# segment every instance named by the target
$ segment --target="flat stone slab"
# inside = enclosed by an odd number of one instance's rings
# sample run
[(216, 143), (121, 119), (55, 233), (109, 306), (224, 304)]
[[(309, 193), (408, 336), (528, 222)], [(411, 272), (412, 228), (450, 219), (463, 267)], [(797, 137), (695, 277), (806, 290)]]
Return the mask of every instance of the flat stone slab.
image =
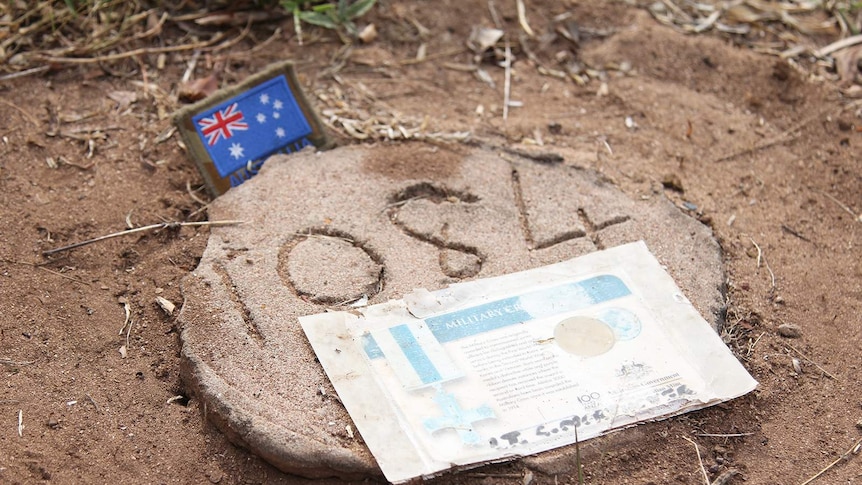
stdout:
[[(494, 276), (562, 261), (593, 251), (643, 239), (706, 320), (718, 325), (723, 309), (723, 275), (720, 250), (709, 228), (682, 213), (660, 194), (643, 201), (631, 199), (601, 176), (567, 161), (551, 163), (500, 151), (412, 143), (377, 147), (349, 146), (318, 154), (310, 151), (269, 160), (259, 176), (219, 198), (210, 208), (211, 220), (240, 219), (248, 222), (239, 226), (214, 228), (199, 267), (183, 281), (185, 302), (181, 313), (184, 379), (203, 403), (206, 415), (236, 442), (252, 450), (283, 471), (311, 477), (337, 476), (349, 479), (381, 473), (335, 393), (298, 323), (298, 317), (334, 309), (345, 310), (356, 300), (368, 298), (372, 304), (397, 299), (417, 288), (435, 290), (464, 279)], [(564, 448), (539, 455), (542, 467), (569, 462), (570, 449)]]

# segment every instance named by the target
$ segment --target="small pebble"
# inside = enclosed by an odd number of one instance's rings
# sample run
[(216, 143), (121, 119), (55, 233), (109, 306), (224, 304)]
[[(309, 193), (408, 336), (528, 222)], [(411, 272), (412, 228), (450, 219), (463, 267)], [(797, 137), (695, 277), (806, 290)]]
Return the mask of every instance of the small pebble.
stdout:
[(797, 338), (801, 336), (801, 329), (797, 325), (789, 324), (781, 324), (778, 328), (778, 334), (783, 337), (788, 338)]
[(212, 484), (217, 484), (223, 480), (224, 474), (220, 468), (216, 465), (212, 464), (208, 466), (205, 472), (205, 475)]
[(792, 358), (792, 366), (797, 375), (802, 373), (801, 362), (796, 358)]
[(376, 28), (375, 24), (369, 24), (362, 29), (357, 36), (363, 44), (368, 44), (374, 41), (378, 36), (378, 32)]

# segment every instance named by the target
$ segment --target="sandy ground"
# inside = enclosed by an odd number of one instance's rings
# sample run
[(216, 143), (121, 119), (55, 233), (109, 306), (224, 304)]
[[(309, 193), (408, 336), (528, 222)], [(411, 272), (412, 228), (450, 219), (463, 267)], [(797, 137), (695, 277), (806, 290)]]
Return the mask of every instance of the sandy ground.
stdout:
[[(714, 35), (685, 36), (659, 24), (642, 9), (598, 0), (570, 4), (548, 1), (530, 2), (529, 21), (538, 33), (554, 31), (553, 17), (569, 10), (584, 34), (578, 48), (562, 37), (537, 46), (532, 60), (517, 46), (510, 98), (522, 102), (503, 118), (504, 70), (491, 64), (482, 65), (493, 85), (462, 69), (473, 56), (462, 47), (474, 24), (492, 25), (486, 2), (444, 2), (431, 15), (425, 2), (403, 1), (370, 14), (381, 34), (375, 42), (346, 51), (333, 33), (318, 30), (299, 48), (290, 23), (269, 43), (259, 47), (278, 25), (263, 24), (227, 50), (200, 56), (195, 77), (216, 73), (225, 86), (279, 59), (295, 59), (305, 88), (321, 112), (362, 121), (372, 120), (453, 135), (469, 131), (472, 138), (553, 152), (603, 173), (633, 198), (661, 192), (713, 229), (724, 251), (728, 281), (728, 316), (722, 335), (760, 384), (756, 391), (730, 403), (590, 441), (582, 447), (587, 484), (704, 483), (694, 448), (683, 436), (696, 440), (711, 481), (732, 469), (740, 472), (727, 483), (799, 484), (841, 456), (862, 436), (859, 357), (862, 350), (862, 266), (860, 260), (862, 193), (860, 108), (843, 99), (834, 83), (813, 81), (777, 57), (759, 54)], [(43, 258), (44, 250), (121, 230), (126, 226), (201, 219), (201, 178), (174, 136), (165, 139), (176, 100), (171, 96), (188, 64), (190, 53), (169, 54), (164, 70), (146, 56), (113, 67), (110, 73), (90, 64), (0, 83), (0, 447), (0, 483), (301, 483), (226, 440), (203, 416), (179, 377), (179, 327), (154, 303), (157, 295), (181, 304), (179, 280), (196, 266), (209, 235), (207, 227), (168, 229), (113, 239)], [(434, 483), (524, 483), (526, 464), (516, 461), (441, 478)], [(583, 86), (539, 71), (571, 59), (605, 73), (606, 89), (596, 79)], [(862, 483), (862, 461), (853, 454), (814, 483)], [(532, 465), (533, 484), (578, 483), (572, 471)], [(520, 31), (513, 4), (510, 9), (497, 6), (514, 40)], [(333, 131), (341, 143), (356, 142), (337, 120)], [(797, 326), (801, 335), (791, 339), (778, 333), (782, 324)], [(414, 59), (423, 42), (428, 54), (423, 62)], [(123, 326), (127, 302), (133, 327)], [(410, 19), (419, 20), (429, 33), (423, 35)]]

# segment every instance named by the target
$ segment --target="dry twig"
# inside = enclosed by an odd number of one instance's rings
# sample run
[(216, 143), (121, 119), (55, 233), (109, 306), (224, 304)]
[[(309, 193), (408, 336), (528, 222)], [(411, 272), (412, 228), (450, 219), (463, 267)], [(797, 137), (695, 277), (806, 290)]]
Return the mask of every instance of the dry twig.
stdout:
[(25, 261), (21, 261), (4, 259), (0, 259), (0, 262), (15, 264), (25, 265), (33, 267), (75, 282), (90, 286), (90, 283), (82, 280), (45, 267), (42, 265), (46, 263), (39, 264)]
[(815, 55), (819, 57), (825, 57), (840, 50), (862, 43), (862, 35), (857, 35), (839, 40), (828, 45), (816, 51)]
[(788, 343), (783, 343), (795, 352), (801, 357), (813, 365), (826, 375), (834, 380), (838, 380), (838, 378), (810, 359), (804, 354)]
[(741, 437), (750, 436), (755, 433), (750, 432), (748, 433), (733, 433), (727, 434), (717, 433), (719, 434), (713, 433), (700, 433), (695, 436), (702, 437), (711, 437), (726, 438)]
[(810, 116), (779, 134), (773, 137), (756, 144), (750, 147), (716, 159), (713, 163), (725, 162), (745, 155), (749, 155), (782, 143), (789, 141), (799, 135), (800, 130), (813, 121), (828, 113), (829, 109), (824, 109), (814, 115)]
[(505, 48), (505, 67), (504, 90), (503, 113), (503, 121), (507, 120), (511, 91), (511, 73), (512, 59), (510, 46), (507, 40)]
[(516, 0), (517, 8), (518, 20), (521, 27), (528, 36), (532, 37), (536, 36), (534, 32), (529, 25), (526, 18), (526, 11), (524, 3), (524, 0)]
[(120, 347), (119, 351), (122, 357), (122, 358), (126, 358), (129, 345), (130, 332), (132, 327), (133, 323), (131, 319), (131, 312), (129, 302), (124, 300), (122, 302), (124, 308), (125, 318), (123, 326), (120, 330), (118, 335), (122, 336), (124, 330), (126, 334), (125, 339), (125, 344)]
[(710, 485), (727, 485), (734, 476), (739, 475), (739, 471), (735, 469), (730, 469), (718, 476)]
[(862, 214), (857, 215), (851, 208), (839, 200), (835, 197), (828, 193), (823, 191), (819, 191), (824, 195), (830, 199), (840, 207), (846, 212), (852, 216), (854, 220), (858, 222), (862, 222)]
[(762, 260), (770, 275), (771, 279), (771, 292), (775, 290), (776, 284), (775, 276), (768, 263), (759, 245), (755, 242), (753, 238), (749, 237), (750, 240), (757, 250), (757, 267), (760, 268)]
[(150, 225), (128, 230), (112, 233), (88, 240), (41, 252), (45, 256), (80, 247), (105, 240), (113, 238), (147, 231), (178, 227), (201, 226), (225, 226), (242, 224), (245, 221), (235, 220), (227, 220), (225, 221), (182, 222), (168, 222)]
[(465, 46), (452, 49), (433, 54), (426, 55), (422, 58), (413, 58), (397, 61), (397, 65), (404, 66), (418, 64), (424, 62), (457, 55), (469, 50)]
[(710, 485), (707, 473), (705, 468), (699, 451), (699, 447), (696, 442), (685, 436), (680, 436), (684, 439), (694, 445), (698, 459), (699, 465), (700, 465), (700, 469), (703, 475), (705, 485)]
[(90, 64), (120, 60), (141, 56), (156, 54), (202, 49), (209, 47), (219, 41), (224, 37), (223, 32), (215, 35), (212, 39), (195, 43), (164, 47), (148, 47), (140, 48), (125, 52), (94, 57), (61, 57), (38, 54), (34, 57), (39, 61), (56, 64), (73, 64), (77, 65)]
[(50, 70), (50, 66), (40, 66), (0, 76), (0, 82), (6, 81), (14, 79), (44, 72)]
[(85, 396), (90, 402), (94, 407), (97, 412), (101, 412), (100, 406), (98, 404), (90, 394), (85, 394)]
[(0, 102), (16, 110), (20, 113), (29, 121), (35, 126), (39, 126), (38, 120), (26, 111), (18, 106), (10, 102), (0, 98)]
[(862, 438), (860, 438), (845, 452), (835, 460), (816, 474), (801, 484), (802, 485), (807, 485), (811, 483), (819, 477), (842, 461), (849, 461), (852, 457), (859, 454), (862, 449)]

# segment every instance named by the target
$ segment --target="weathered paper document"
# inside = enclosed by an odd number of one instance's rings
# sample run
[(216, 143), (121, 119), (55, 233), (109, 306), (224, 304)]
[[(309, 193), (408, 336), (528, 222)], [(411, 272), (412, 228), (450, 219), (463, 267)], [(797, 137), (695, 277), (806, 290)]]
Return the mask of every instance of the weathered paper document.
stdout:
[(388, 480), (397, 483), (421, 476), (428, 477), (445, 470), (540, 452), (575, 442), (575, 428), (580, 441), (642, 421), (672, 416), (741, 396), (755, 388), (756, 384), (710, 326), (692, 306), (642, 241), (595, 253), (553, 265), (504, 276), (457, 284), (435, 292), (417, 290), (401, 299), (361, 309), (361, 316), (340, 311), (301, 318), (301, 324), (333, 385)]

